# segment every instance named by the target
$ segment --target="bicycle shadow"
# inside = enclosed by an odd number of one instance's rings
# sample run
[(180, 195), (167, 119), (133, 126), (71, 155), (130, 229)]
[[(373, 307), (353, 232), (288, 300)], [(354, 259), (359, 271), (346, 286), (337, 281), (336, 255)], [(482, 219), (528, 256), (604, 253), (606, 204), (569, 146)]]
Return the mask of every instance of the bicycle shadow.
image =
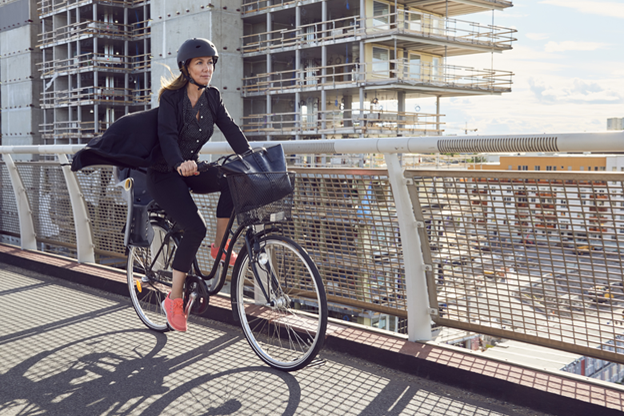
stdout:
[[(300, 387), (292, 375), (261, 366), (244, 367), (213, 373), (200, 373), (209, 370), (202, 361), (225, 350), (244, 338), (226, 333), (179, 354), (168, 355), (163, 351), (168, 342), (167, 335), (143, 329), (132, 329), (109, 332), (83, 338), (37, 354), (21, 362), (0, 376), (0, 414), (18, 414), (22, 415), (46, 413), (67, 415), (76, 414), (128, 414), (133, 413), (150, 414), (175, 413), (186, 415), (187, 411), (176, 411), (178, 399), (184, 399), (190, 391), (197, 408), (193, 414), (216, 415), (234, 414), (252, 403), (241, 391), (224, 390), (223, 386), (228, 386), (226, 379), (271, 378), (281, 380), (282, 389), (290, 391), (288, 403), (281, 414), (292, 415), (299, 405)], [(205, 390), (209, 384), (210, 401), (200, 401), (194, 389)]]

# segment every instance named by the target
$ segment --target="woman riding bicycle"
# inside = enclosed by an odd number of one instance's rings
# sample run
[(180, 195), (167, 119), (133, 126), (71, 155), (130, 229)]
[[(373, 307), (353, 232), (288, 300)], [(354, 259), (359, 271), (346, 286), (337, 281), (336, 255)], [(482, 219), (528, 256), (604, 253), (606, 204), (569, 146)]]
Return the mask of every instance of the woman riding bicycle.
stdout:
[[(172, 290), (162, 304), (170, 326), (176, 331), (187, 331), (187, 318), (183, 310), (183, 285), (194, 258), (207, 232), (206, 224), (191, 195), (191, 191), (200, 194), (221, 191), (216, 211), (217, 223), (216, 235), (211, 248), (211, 256), (216, 257), (233, 208), (233, 204), (226, 179), (220, 179), (216, 167), (200, 173), (197, 169), (198, 154), (201, 148), (212, 136), (214, 123), (218, 126), (235, 152), (241, 154), (250, 149), (247, 139), (226, 110), (219, 90), (209, 85), (218, 59), (218, 51), (211, 41), (194, 37), (184, 42), (178, 50), (177, 59), (180, 75), (162, 86), (159, 93), (158, 134), (160, 146), (153, 165), (147, 169), (147, 186), (150, 194), (184, 232), (173, 261), (173, 275)], [(232, 252), (229, 264), (234, 264), (237, 256)]]

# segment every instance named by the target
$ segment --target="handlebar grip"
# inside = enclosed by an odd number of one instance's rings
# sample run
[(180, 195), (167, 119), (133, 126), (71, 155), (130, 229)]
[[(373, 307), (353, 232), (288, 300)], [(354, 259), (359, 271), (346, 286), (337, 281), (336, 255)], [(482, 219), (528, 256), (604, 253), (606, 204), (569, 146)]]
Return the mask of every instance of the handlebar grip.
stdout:
[(214, 164), (205, 161), (201, 161), (197, 163), (197, 171), (200, 172), (205, 172)]

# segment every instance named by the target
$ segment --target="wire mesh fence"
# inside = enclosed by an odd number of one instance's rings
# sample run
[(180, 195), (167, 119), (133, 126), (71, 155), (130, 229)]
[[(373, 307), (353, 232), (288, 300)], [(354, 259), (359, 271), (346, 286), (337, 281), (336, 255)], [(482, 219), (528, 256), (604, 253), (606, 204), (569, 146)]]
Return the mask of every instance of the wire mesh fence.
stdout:
[(425, 261), (433, 266), (429, 274), (430, 304), (438, 312), (433, 318), (437, 324), (534, 343), (621, 362), (624, 343), (624, 299), (621, 246), (624, 229), (624, 175), (607, 173), (558, 173), (439, 171), (407, 171), (406, 176), (414, 182), (409, 187), (418, 221), (422, 221), (421, 237), (429, 241), (424, 250)]
[[(624, 295), (622, 247), (624, 228), (624, 173), (529, 172), (450, 170), (407, 170), (406, 175), (426, 264), (433, 266), (427, 274), (432, 319), (439, 325), (538, 344), (623, 363)], [(282, 231), (306, 248), (319, 268), (327, 290), (331, 316), (405, 333), (407, 309), (404, 257), (396, 210), (386, 169), (333, 168), (298, 168), (292, 221), (278, 224)], [(15, 162), (31, 208), (39, 250), (76, 257), (76, 234), (71, 203), (61, 167), (55, 162)], [(126, 219), (126, 203), (110, 167), (97, 167), (76, 173), (88, 214), (97, 262), (125, 268), (123, 229)], [(20, 237), (18, 209), (6, 165), (0, 164), (0, 231), (4, 236)], [(210, 270), (212, 263), (209, 250), (215, 234), (218, 194), (192, 196), (207, 223), (208, 235), (197, 256), (201, 269)]]

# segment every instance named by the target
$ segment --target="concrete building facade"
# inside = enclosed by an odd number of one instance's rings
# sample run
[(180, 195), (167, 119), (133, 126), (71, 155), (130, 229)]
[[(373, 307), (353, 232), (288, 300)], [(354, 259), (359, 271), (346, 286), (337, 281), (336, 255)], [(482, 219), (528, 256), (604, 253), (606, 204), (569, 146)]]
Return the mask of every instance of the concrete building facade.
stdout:
[(5, 0), (0, 3), (0, 93), (1, 145), (28, 144), (38, 144), (42, 141), (39, 129), (41, 118), (39, 95), (42, 83), (36, 66), (41, 60), (41, 51), (36, 48), (36, 41), (41, 27), (37, 24), (37, 2), (33, 0)]

